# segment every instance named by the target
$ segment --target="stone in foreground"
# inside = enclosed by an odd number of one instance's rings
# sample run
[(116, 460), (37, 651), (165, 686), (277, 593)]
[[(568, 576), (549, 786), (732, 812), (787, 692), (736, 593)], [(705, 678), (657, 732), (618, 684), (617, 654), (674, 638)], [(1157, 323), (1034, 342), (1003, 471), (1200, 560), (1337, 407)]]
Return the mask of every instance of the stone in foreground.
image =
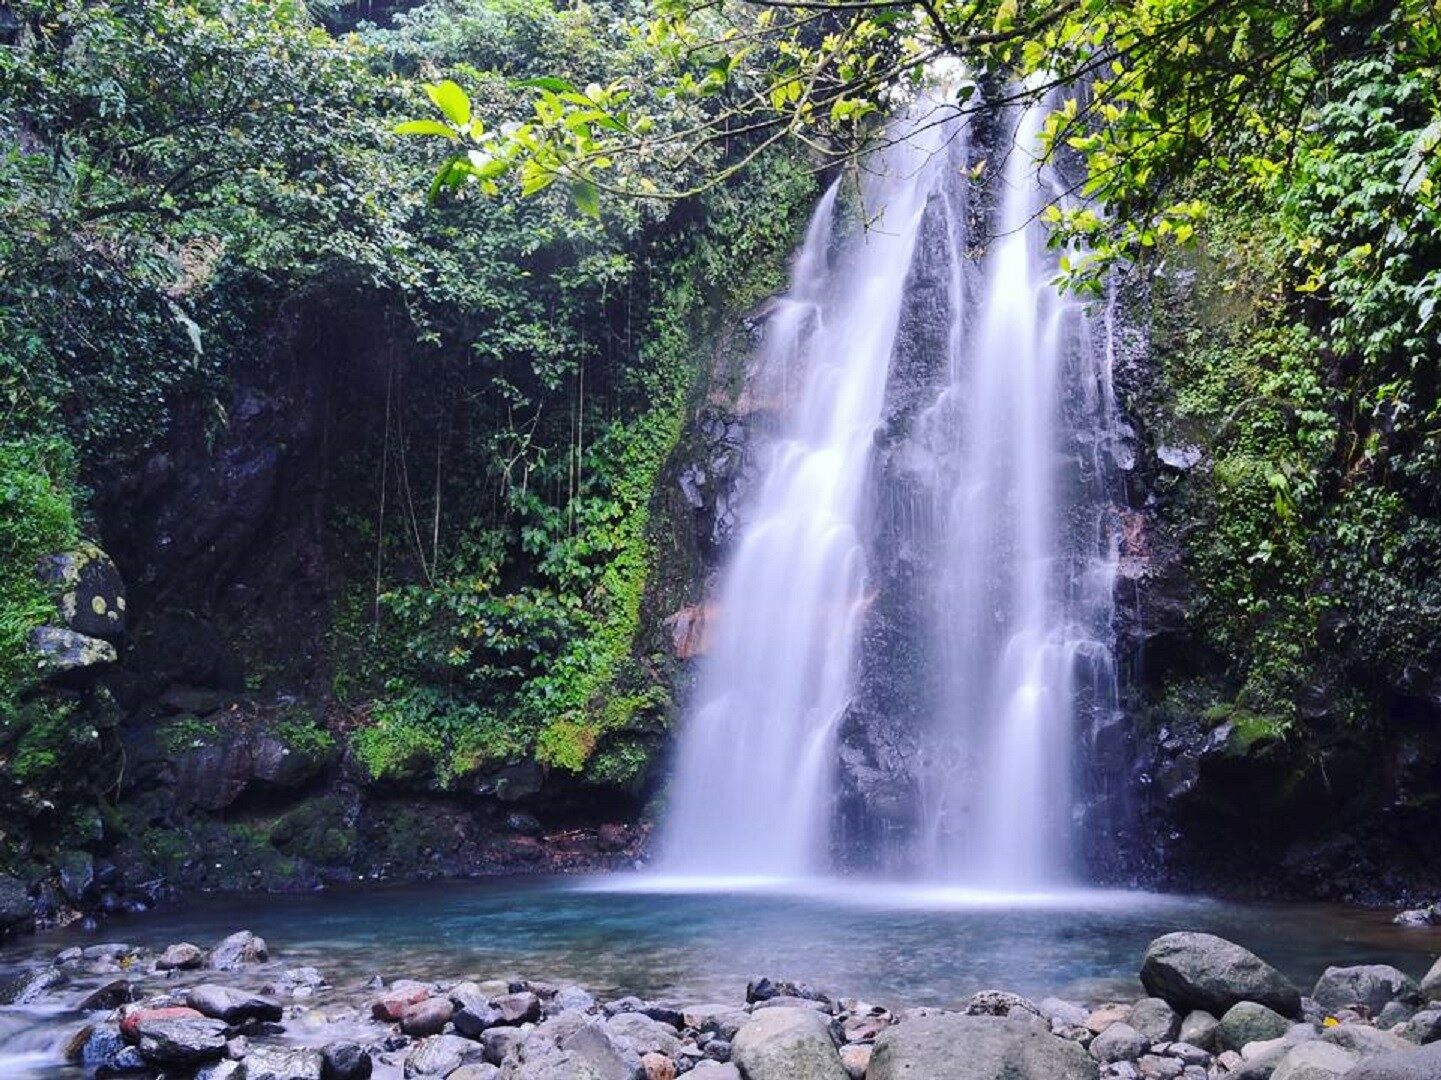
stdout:
[(760, 1010), (738, 1030), (732, 1046), (732, 1059), (747, 1080), (849, 1080), (825, 1020), (818, 1012), (808, 1008), (777, 1007)]
[(1272, 1075), (1272, 1080), (1338, 1080), (1349, 1073), (1361, 1058), (1358, 1054), (1328, 1043), (1309, 1040), (1290, 1049), (1277, 1065)]
[(1196, 932), (1169, 933), (1151, 942), (1144, 955), (1139, 977), (1149, 994), (1164, 999), (1180, 1012), (1201, 1009), (1219, 1016), (1241, 1001), (1258, 1002), (1289, 1018), (1300, 1015), (1301, 997), (1299, 990), (1275, 968), (1241, 946), (1214, 935)]
[(1216, 1028), (1214, 1034), (1217, 1046), (1222, 1050), (1241, 1050), (1250, 1043), (1270, 1041), (1285, 1036), (1291, 1027), (1291, 1022), (1279, 1013), (1264, 1005), (1250, 1001), (1244, 1001), (1235, 1005), (1223, 1015)]
[(1420, 1049), (1380, 1055), (1366, 1059), (1346, 1075), (1346, 1080), (1436, 1080), (1441, 1077), (1441, 1043), (1434, 1043)]
[(1415, 1004), (1419, 998), (1419, 988), (1414, 980), (1396, 968), (1388, 965), (1361, 965), (1348, 967), (1328, 967), (1318, 981), (1312, 993), (1316, 1003), (1329, 1012), (1360, 1004), (1366, 1007), (1373, 1015), (1379, 1013), (1391, 1001), (1400, 999)]
[(1016, 1018), (944, 1014), (907, 1019), (883, 1032), (876, 1042), (866, 1080), (1097, 1080), (1098, 1068), (1079, 1044), (1051, 1035), (1042, 1025)]

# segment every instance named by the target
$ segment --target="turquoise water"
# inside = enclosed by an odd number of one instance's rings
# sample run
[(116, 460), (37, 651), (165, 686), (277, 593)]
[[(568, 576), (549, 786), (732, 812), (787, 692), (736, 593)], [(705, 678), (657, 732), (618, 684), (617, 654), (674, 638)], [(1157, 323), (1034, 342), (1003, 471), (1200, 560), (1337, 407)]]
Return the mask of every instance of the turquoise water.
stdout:
[[(69, 945), (114, 941), (157, 947), (185, 939), (207, 947), (235, 929), (248, 928), (265, 937), (279, 966), (318, 966), (341, 993), (356, 993), (372, 975), (443, 980), (514, 975), (580, 983), (600, 997), (632, 993), (656, 998), (741, 1001), (747, 979), (761, 974), (796, 979), (891, 1006), (955, 1004), (983, 987), (1094, 999), (1140, 992), (1134, 974), (1149, 939), (1175, 929), (1207, 929), (1249, 946), (1308, 989), (1326, 965), (1384, 961), (1419, 977), (1441, 949), (1441, 930), (1393, 927), (1389, 913), (1331, 906), (1235, 904), (1192, 898), (1086, 891), (1020, 897), (847, 881), (778, 885), (610, 878), (597, 881), (514, 879), (339, 890), (296, 896), (212, 896), (191, 898), (175, 908), (106, 924), (98, 935), (65, 929), (22, 940), (0, 952), (0, 977), (48, 960)], [(0, 1009), (0, 1075), (21, 1075), (21, 1055), (42, 1076), (46, 1050), (85, 1018), (53, 1007), (35, 1013)]]

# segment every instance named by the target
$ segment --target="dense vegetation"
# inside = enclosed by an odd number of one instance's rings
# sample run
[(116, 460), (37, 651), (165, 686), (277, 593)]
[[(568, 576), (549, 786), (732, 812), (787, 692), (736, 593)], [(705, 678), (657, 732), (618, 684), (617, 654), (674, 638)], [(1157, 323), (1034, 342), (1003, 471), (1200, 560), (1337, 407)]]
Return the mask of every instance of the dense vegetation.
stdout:
[[(1303, 744), (1335, 725), (1383, 726), (1398, 700), (1436, 701), (1441, 679), (1434, 629), (1441, 614), (1441, 28), (1422, 0), (1255, 5), (1233, 0), (881, 0), (839, 4), (661, 1), (647, 8), (534, 0), (435, 0), (386, 8), (280, 0), (16, 0), (0, 9), (0, 642), (0, 743), (7, 860), (20, 860), (39, 821), (57, 847), (117, 825), (107, 759), (117, 707), (106, 695), (47, 680), (27, 642), (54, 602), (31, 570), (39, 558), (104, 532), (103, 491), (140, 486), (180, 445), (224, 446), (249, 388), (290, 401), (289, 367), (313, 352), (337, 389), (320, 424), (348, 441), (327, 454), (314, 505), (326, 556), (315, 626), (218, 620), (250, 694), (285, 704), (263, 722), (301, 754), (342, 753), (377, 788), (474, 789), (522, 761), (592, 785), (637, 791), (673, 717), (674, 671), (656, 648), (653, 603), (670, 525), (657, 494), (698, 403), (717, 331), (775, 288), (817, 175), (883, 142), (890, 105), (926, 85), (945, 113), (1019, 103), (1047, 109), (1046, 146), (1077, 179), (1078, 194), (1048, 212), (1070, 287), (1098, 291), (1114, 269), (1151, 282), (1156, 382), (1131, 404), (1155, 442), (1200, 449), (1199, 463), (1158, 480), (1157, 528), (1181, 550), (1198, 652), (1147, 703), (1163, 724), (1236, 724), (1246, 742)], [(165, 720), (164, 745), (177, 752), (224, 736), (215, 721), (185, 714)], [(224, 609), (216, 596), (173, 596), (147, 580), (141, 602)]]
[[(568, 192), (426, 204), (432, 157), (392, 131), (426, 101), (420, 83), (447, 75), (463, 80), (486, 116), (520, 108), (523, 78), (558, 73), (582, 83), (640, 73), (649, 55), (613, 10), (527, 0), (444, 0), (399, 12), (384, 28), (357, 20), (366, 10), (266, 0), (32, 2), (4, 8), (0, 116), (8, 147), (0, 164), (0, 388), (0, 499), (5, 500), (0, 598), (0, 759), (17, 800), (93, 800), (100, 766), (90, 696), (46, 688), (26, 639), (54, 605), (33, 574), (37, 559), (104, 528), (91, 505), (95, 487), (137, 473), (198, 425), (211, 445), (224, 443), (236, 386), (267, 384), (297, 320), (339, 327), (360, 316), (380, 339), (380, 393), (336, 398), (355, 439), (328, 466), (323, 529), (334, 560), (324, 622), (310, 627), (224, 628), (251, 692), (307, 699), (268, 725), (303, 753), (340, 739), (372, 781), (444, 789), (508, 763), (530, 760), (607, 785), (634, 785), (669, 720), (668, 680), (639, 634), (655, 539), (654, 492), (704, 378), (721, 313), (754, 304), (775, 287), (814, 180), (783, 153), (742, 182), (681, 205), (630, 203), (579, 216)], [(173, 752), (224, 735), (222, 724), (181, 715), (160, 732)], [(323, 694), (289, 656), (300, 636), (324, 640)], [(72, 728), (90, 732), (84, 748), (70, 745)]]

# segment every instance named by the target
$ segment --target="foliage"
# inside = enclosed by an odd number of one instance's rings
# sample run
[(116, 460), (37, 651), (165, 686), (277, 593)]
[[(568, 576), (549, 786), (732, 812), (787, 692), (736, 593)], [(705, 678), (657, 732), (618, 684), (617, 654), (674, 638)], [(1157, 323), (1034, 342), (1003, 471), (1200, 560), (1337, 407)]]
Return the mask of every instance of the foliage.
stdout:
[(66, 446), (58, 441), (34, 439), (0, 443), (0, 721), (9, 726), (17, 700), (37, 679), (36, 662), (27, 645), (31, 630), (55, 616), (55, 597), (49, 594), (36, 576), (40, 558), (62, 551), (76, 543), (77, 529), (71, 493), (72, 462)]

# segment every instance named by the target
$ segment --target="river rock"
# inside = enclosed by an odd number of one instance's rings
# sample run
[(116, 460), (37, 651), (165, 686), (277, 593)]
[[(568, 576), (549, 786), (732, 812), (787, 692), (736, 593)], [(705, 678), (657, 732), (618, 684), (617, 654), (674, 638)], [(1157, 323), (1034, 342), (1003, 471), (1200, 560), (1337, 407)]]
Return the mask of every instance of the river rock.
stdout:
[(1438, 959), (1430, 968), (1420, 983), (1420, 990), (1424, 1000), (1433, 1001), (1441, 1000), (1441, 959)]
[(485, 1061), (501, 1066), (524, 1039), (523, 1033), (512, 1027), (494, 1027), (484, 1031), (480, 1040), (484, 1049)]
[(126, 1011), (120, 1021), (120, 1031), (132, 1043), (138, 1041), (140, 1025), (146, 1021), (169, 1019), (204, 1019), (203, 1014), (186, 1006), (170, 1006), (154, 1008), (139, 1008)]
[(373, 1063), (370, 1054), (358, 1044), (349, 1042), (339, 1042), (328, 1045), (322, 1050), (325, 1080), (368, 1080), (372, 1073)]
[(1044, 1018), (1041, 1010), (1033, 1001), (1013, 993), (994, 990), (985, 990), (974, 994), (968, 1001), (963, 1011), (968, 1015), (1010, 1016), (1017, 1015)]
[(60, 854), (56, 860), (56, 867), (61, 893), (72, 905), (80, 905), (89, 897), (95, 885), (95, 865), (93, 856), (87, 852), (71, 850)]
[(324, 1076), (324, 1056), (321, 1050), (302, 1047), (252, 1046), (246, 1051), (238, 1076), (244, 1080), (321, 1080)]
[(733, 1040), (740, 1027), (750, 1019), (750, 1015), (743, 1010), (734, 1006), (722, 1004), (701, 1004), (685, 1007), (682, 1013), (684, 1025), (699, 1032), (712, 1033), (729, 1042)]
[(1360, 1059), (1359, 1054), (1319, 1040), (1300, 1043), (1290, 1049), (1277, 1064), (1271, 1075), (1271, 1080), (1336, 1080), (1348, 1074)]
[(25, 885), (13, 876), (0, 874), (0, 936), (29, 925), (33, 920), (33, 909)]
[(678, 1052), (682, 1044), (674, 1029), (640, 1013), (621, 1013), (605, 1020), (605, 1027), (612, 1038), (628, 1044), (639, 1054), (654, 1052), (673, 1058)]
[(157, 969), (162, 971), (198, 969), (204, 965), (205, 957), (203, 951), (198, 947), (189, 943), (177, 943), (167, 947), (156, 962)]
[(69, 978), (64, 971), (56, 967), (47, 967), (29, 972), (24, 978), (19, 988), (10, 999), (9, 1004), (22, 1006), (35, 1004), (67, 983)]
[(223, 1056), (226, 1049), (226, 1026), (223, 1022), (203, 1017), (173, 1017), (142, 1019), (135, 1026), (137, 1045), (142, 1056), (148, 1061), (164, 1067), (191, 1068)]
[(1138, 1074), (1146, 1080), (1178, 1080), (1183, 1074), (1185, 1067), (1181, 1061), (1175, 1058), (1146, 1053), (1134, 1063)]
[(862, 1044), (847, 1044), (840, 1049), (840, 1056), (842, 1064), (851, 1080), (863, 1080), (866, 1076), (874, 1050), (873, 1046)]
[(210, 960), (210, 967), (215, 970), (236, 970), (251, 964), (266, 962), (269, 957), (267, 945), (264, 939), (248, 931), (242, 930), (226, 937), (213, 949)]
[(1050, 1035), (1043, 1026), (1022, 1019), (939, 1014), (906, 1019), (886, 1030), (876, 1042), (866, 1080), (1047, 1080), (1097, 1080), (1098, 1067), (1077, 1043)]
[(538, 1020), (541, 1014), (541, 1004), (537, 995), (527, 991), (504, 995), (494, 999), (489, 1003), (497, 1010), (500, 1024), (517, 1025)]
[(1415, 981), (1396, 968), (1388, 965), (1359, 965), (1348, 967), (1328, 967), (1318, 981), (1311, 995), (1318, 1005), (1330, 1012), (1354, 1005), (1363, 1005), (1374, 1015), (1392, 1000), (1400, 999), (1415, 1002), (1419, 996), (1419, 987)]
[(1441, 1009), (1428, 1008), (1418, 1011), (1402, 1025), (1398, 1034), (1414, 1044), (1428, 1044), (1441, 1039)]
[(1219, 1021), (1210, 1013), (1204, 1010), (1191, 1010), (1182, 1020), (1177, 1038), (1180, 1042), (1194, 1045), (1213, 1052), (1216, 1048), (1215, 1036)]
[(807, 1008), (768, 1008), (756, 1012), (739, 1030), (732, 1041), (732, 1059), (748, 1080), (848, 1080), (826, 1022), (815, 1010)]
[(506, 1067), (508, 1080), (634, 1080), (643, 1071), (639, 1057), (627, 1048), (617, 1045), (598, 1024), (586, 1024), (556, 1044), (535, 1031), (528, 1034), (516, 1049), (516, 1062)]
[(413, 1037), (425, 1037), (439, 1034), (450, 1021), (455, 1009), (447, 997), (430, 997), (408, 1006), (402, 1014), (400, 1022), (401, 1029), (404, 1033)]
[(1223, 1050), (1229, 1049), (1239, 1051), (1249, 1044), (1281, 1038), (1291, 1029), (1291, 1022), (1274, 1010), (1253, 1001), (1242, 1001), (1233, 1006), (1220, 1019), (1214, 1033), (1216, 1045)]
[(1441, 1041), (1415, 1050), (1380, 1055), (1365, 1059), (1346, 1075), (1346, 1080), (1437, 1080), (1441, 1075)]
[(114, 645), (107, 641), (75, 632), (66, 628), (51, 626), (40, 626), (32, 630), (29, 639), (30, 649), (38, 656), (40, 664), (46, 671), (57, 675), (90, 670), (115, 663), (119, 657)]
[(1122, 1061), (1134, 1061), (1147, 1051), (1151, 1041), (1127, 1023), (1119, 1022), (1110, 1025), (1093, 1039), (1090, 1045), (1090, 1055), (1096, 1060), (1104, 1064)]
[(1115, 1023), (1128, 1021), (1132, 1005), (1119, 1003), (1108, 1003), (1101, 1006), (1089, 1013), (1084, 1022), (1086, 1028), (1092, 1032), (1098, 1034)]
[(640, 1060), (643, 1072), (644, 1080), (676, 1080), (678, 1072), (675, 1062), (669, 1057), (663, 1054), (655, 1052), (649, 1052), (642, 1055)]
[(465, 1005), (453, 1013), (452, 1022), (457, 1032), (466, 1037), (474, 1039), (479, 1038), (484, 1031), (502, 1023), (500, 1011), (484, 1002)]
[(1163, 999), (1152, 997), (1141, 999), (1134, 1004), (1128, 1022), (1130, 1026), (1147, 1038), (1151, 1043), (1169, 1042), (1177, 1038), (1182, 1018)]
[(449, 1075), (445, 1080), (499, 1080), (502, 1074), (499, 1068), (487, 1063), (473, 1063), (464, 1066)]
[(743, 1080), (739, 1071), (733, 1064), (719, 1062), (712, 1060), (703, 1060), (697, 1064), (689, 1075), (697, 1080)]
[(409, 1077), (447, 1076), (464, 1065), (482, 1063), (484, 1055), (484, 1047), (473, 1041), (452, 1035), (434, 1035), (414, 1045), (406, 1056), (404, 1064), (404, 1076)]
[(1203, 1009), (1219, 1016), (1241, 1001), (1256, 1001), (1290, 1018), (1301, 1014), (1300, 991), (1276, 969), (1241, 946), (1214, 935), (1195, 932), (1177, 932), (1153, 940), (1145, 951), (1139, 977), (1149, 994), (1162, 998), (1179, 1010)]
[(371, 1003), (371, 1014), (374, 1019), (386, 1022), (399, 1022), (407, 1009), (431, 996), (431, 990), (423, 984), (407, 980), (398, 980), (388, 991)]
[(202, 984), (191, 989), (186, 996), (187, 1005), (206, 1016), (224, 1021), (231, 1026), (249, 1020), (268, 1022), (280, 1021), (283, 1014), (282, 1008), (277, 1002), (265, 997), (228, 987), (211, 984)]
[(124, 979), (118, 979), (107, 983), (89, 993), (74, 1005), (75, 1009), (82, 1012), (97, 1011), (111, 1011), (136, 1000), (136, 991), (134, 983)]
[(1319, 1038), (1323, 1041), (1364, 1056), (1413, 1050), (1413, 1045), (1399, 1035), (1364, 1024), (1345, 1024), (1326, 1029)]

